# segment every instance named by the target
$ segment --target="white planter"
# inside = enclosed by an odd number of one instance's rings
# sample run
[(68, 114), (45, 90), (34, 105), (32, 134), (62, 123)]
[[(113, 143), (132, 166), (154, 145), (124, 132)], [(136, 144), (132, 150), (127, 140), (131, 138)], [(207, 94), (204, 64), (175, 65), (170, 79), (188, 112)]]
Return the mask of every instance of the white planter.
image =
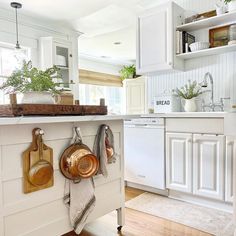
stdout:
[(23, 95), (21, 102), (23, 104), (55, 104), (55, 101), (51, 93), (49, 92), (25, 92)]
[(231, 12), (236, 11), (236, 0), (234, 0), (228, 3), (228, 11)]
[(185, 112), (196, 112), (197, 110), (197, 108), (196, 99), (194, 98), (190, 99), (187, 99), (183, 100), (183, 104)]

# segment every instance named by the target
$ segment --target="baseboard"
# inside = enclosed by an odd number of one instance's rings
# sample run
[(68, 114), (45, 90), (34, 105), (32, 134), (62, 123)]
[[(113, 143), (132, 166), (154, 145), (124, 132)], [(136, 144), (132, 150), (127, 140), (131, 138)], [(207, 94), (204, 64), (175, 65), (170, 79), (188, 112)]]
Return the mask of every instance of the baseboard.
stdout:
[(134, 183), (126, 181), (125, 180), (125, 185), (129, 187), (140, 189), (148, 192), (154, 193), (165, 196), (168, 196), (168, 190), (162, 190), (154, 188), (147, 186)]
[(209, 199), (197, 196), (172, 190), (169, 190), (169, 198), (170, 198), (187, 202), (210, 208), (221, 210), (226, 212), (233, 213), (233, 204), (219, 201), (211, 199)]

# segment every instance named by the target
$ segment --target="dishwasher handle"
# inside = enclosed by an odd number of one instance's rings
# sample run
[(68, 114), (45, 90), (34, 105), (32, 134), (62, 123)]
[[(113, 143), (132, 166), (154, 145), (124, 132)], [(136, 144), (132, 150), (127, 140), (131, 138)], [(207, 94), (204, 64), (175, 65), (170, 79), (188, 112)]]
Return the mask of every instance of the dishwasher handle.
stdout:
[(142, 124), (125, 124), (125, 128), (149, 128), (160, 129), (164, 129), (164, 126), (160, 125), (156, 125)]

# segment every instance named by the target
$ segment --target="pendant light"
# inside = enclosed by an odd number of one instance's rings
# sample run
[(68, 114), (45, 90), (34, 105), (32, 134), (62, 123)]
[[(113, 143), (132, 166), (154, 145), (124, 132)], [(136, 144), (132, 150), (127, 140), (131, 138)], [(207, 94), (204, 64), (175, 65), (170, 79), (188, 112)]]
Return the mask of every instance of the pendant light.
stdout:
[(14, 48), (19, 49), (21, 49), (19, 42), (19, 38), (18, 25), (18, 17), (17, 10), (21, 8), (22, 8), (22, 4), (20, 3), (14, 2), (12, 2), (10, 3), (11, 7), (15, 9), (15, 13), (16, 25), (16, 47)]
[(22, 8), (22, 4), (17, 2), (12, 2), (10, 3), (11, 7), (15, 9), (15, 13), (16, 27), (16, 44), (14, 54), (15, 59), (16, 57), (16, 68), (20, 69), (22, 67), (23, 63), (26, 59), (25, 50), (21, 48), (19, 41), (19, 35), (18, 18), (18, 9), (20, 9)]

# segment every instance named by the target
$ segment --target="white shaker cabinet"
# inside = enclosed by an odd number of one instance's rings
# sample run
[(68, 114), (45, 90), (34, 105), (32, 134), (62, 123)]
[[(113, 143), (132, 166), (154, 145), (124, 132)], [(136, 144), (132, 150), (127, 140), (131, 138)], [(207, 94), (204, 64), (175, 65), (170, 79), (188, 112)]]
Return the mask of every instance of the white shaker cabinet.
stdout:
[(140, 78), (134, 79), (126, 79), (124, 84), (126, 97), (126, 113), (129, 114), (144, 114), (146, 109), (146, 89), (145, 78), (141, 77)]
[(190, 193), (192, 192), (192, 134), (184, 133), (167, 133), (166, 136), (166, 176), (167, 188), (170, 189)]
[(193, 193), (194, 195), (206, 197), (219, 200), (224, 200), (224, 177), (225, 173), (224, 168), (225, 154), (224, 156), (225, 144), (225, 137), (222, 135), (206, 135), (194, 134), (193, 137)]
[(169, 71), (174, 69), (181, 70), (183, 69), (183, 61), (176, 58), (175, 53), (176, 52), (175, 31), (176, 25), (181, 25), (181, 20), (180, 15), (183, 13), (183, 9), (173, 2), (169, 2), (169, 3), (161, 5), (155, 8), (147, 10), (138, 16), (137, 21), (137, 53), (136, 64), (137, 74), (159, 73), (162, 72)]
[(226, 156), (225, 175), (225, 201), (228, 202), (232, 203), (233, 201), (233, 159), (236, 152), (235, 139), (236, 138), (230, 137), (226, 137)]

